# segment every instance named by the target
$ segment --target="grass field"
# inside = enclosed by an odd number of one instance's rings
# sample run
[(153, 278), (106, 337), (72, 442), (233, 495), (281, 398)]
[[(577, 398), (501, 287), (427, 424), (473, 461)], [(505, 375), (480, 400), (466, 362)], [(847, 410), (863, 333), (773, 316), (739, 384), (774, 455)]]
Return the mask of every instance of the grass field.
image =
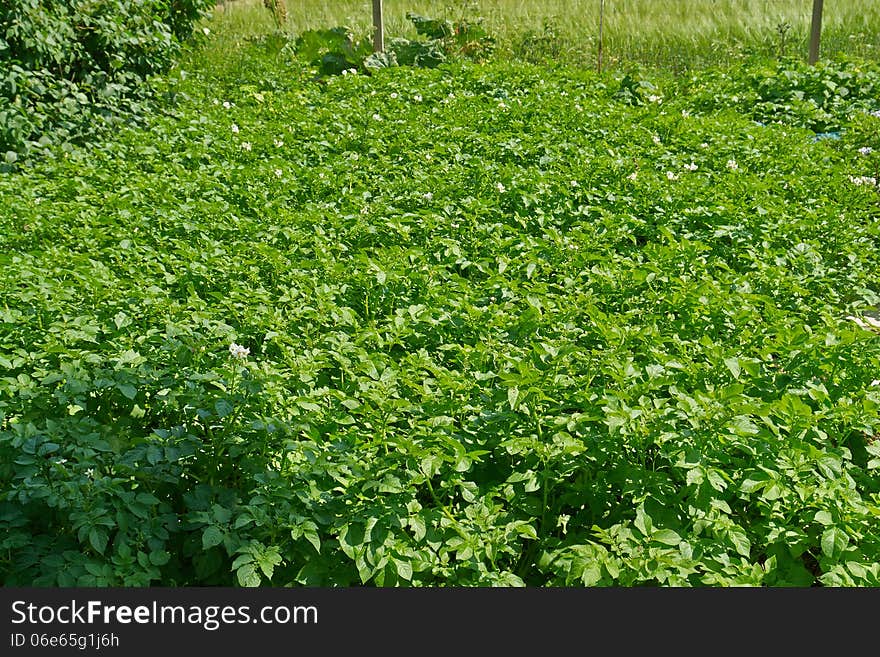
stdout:
[[(639, 63), (675, 69), (718, 64), (745, 54), (807, 56), (812, 0), (606, 0), (605, 5), (604, 50), (607, 65)], [(518, 60), (548, 60), (596, 65), (600, 0), (550, 0), (543, 2), (485, 0), (477, 2), (385, 0), (386, 30), (390, 35), (412, 35), (412, 26), (406, 19), (407, 12), (455, 20), (481, 18), (498, 39), (499, 54)], [(822, 54), (828, 56), (846, 54), (875, 59), (880, 58), (880, 4), (858, 0), (841, 0), (825, 3)], [(344, 25), (365, 31), (371, 26), (371, 2), (323, 2), (286, 0), (288, 15), (286, 29), (296, 34), (303, 30)], [(228, 0), (224, 13), (235, 34), (264, 32), (273, 28), (272, 19), (259, 0)]]

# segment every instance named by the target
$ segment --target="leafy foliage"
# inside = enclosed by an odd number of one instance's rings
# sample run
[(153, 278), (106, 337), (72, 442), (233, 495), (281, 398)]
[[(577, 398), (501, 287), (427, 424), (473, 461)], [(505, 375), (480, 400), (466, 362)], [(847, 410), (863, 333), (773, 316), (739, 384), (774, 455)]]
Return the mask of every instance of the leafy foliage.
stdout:
[(839, 130), (853, 110), (867, 110), (873, 108), (880, 93), (880, 76), (875, 68), (862, 66), (857, 62), (843, 58), (833, 61), (821, 61), (814, 67), (797, 60), (783, 59), (773, 65), (763, 63), (747, 67), (746, 74), (714, 73), (700, 77), (694, 86), (694, 105), (701, 109), (733, 108), (762, 122), (777, 122), (809, 128), (818, 133)]
[[(842, 138), (822, 141), (783, 111), (764, 127), (716, 86), (706, 107), (699, 77), (678, 83), (655, 75), (641, 84), (558, 67), (458, 62), (431, 69), (399, 68), (314, 80), (312, 65), (272, 55), (250, 42), (232, 65), (167, 77), (165, 92), (183, 100), (94, 149), (74, 149), (0, 180), (0, 571), (6, 585), (72, 585), (685, 586), (879, 585), (880, 339), (868, 321), (880, 304), (877, 176), (880, 120), (857, 84), (878, 74), (865, 64), (851, 82), (853, 105), (832, 105)], [(761, 74), (747, 67), (732, 90)]]
[(349, 28), (342, 27), (320, 30), (307, 30), (296, 39), (293, 49), (299, 56), (317, 68), (320, 75), (336, 75), (352, 70), (367, 72), (400, 65), (433, 68), (449, 60), (462, 57), (481, 62), (491, 54), (494, 39), (487, 34), (480, 21), (469, 22), (463, 19), (455, 22), (428, 18), (409, 13), (408, 17), (416, 27), (418, 34), (425, 36), (426, 40), (393, 37), (389, 39), (384, 52), (374, 53), (372, 42), (368, 37), (357, 38)]
[(208, 0), (111, 0), (97, 3), (89, 0), (21, 0), (0, 5), (0, 150), (20, 152), (74, 139), (93, 130), (92, 123), (105, 123), (121, 113), (134, 110), (139, 86), (148, 75), (167, 69), (179, 48), (180, 42), (191, 34), (193, 25), (213, 3)]

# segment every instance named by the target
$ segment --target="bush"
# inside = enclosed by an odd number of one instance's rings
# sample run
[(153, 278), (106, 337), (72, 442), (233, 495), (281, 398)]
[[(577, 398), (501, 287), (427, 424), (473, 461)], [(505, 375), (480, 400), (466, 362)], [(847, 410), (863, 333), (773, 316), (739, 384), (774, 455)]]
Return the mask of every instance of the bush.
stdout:
[(735, 74), (720, 72), (701, 76), (699, 83), (688, 90), (696, 108), (705, 111), (732, 109), (743, 113), (762, 123), (778, 123), (807, 128), (819, 133), (838, 131), (857, 112), (874, 110), (880, 93), (880, 74), (875, 70), (842, 58), (835, 61), (824, 61), (815, 66), (791, 59), (780, 60), (774, 64), (758, 63), (741, 67)]
[(86, 0), (21, 0), (0, 6), (0, 149), (20, 152), (50, 143), (85, 136), (108, 119), (134, 109), (132, 101), (139, 96), (139, 86), (147, 76), (162, 71), (169, 66), (182, 41), (191, 35), (194, 24), (212, 4), (211, 0), (109, 0), (97, 3)]
[(423, 17), (409, 12), (406, 17), (413, 23), (419, 36), (425, 39), (390, 38), (384, 52), (374, 54), (372, 40), (368, 37), (357, 38), (348, 28), (342, 26), (330, 29), (305, 31), (296, 40), (292, 47), (298, 56), (318, 68), (320, 75), (337, 75), (352, 69), (359, 69), (368, 72), (391, 66), (409, 66), (433, 68), (451, 59), (466, 58), (475, 61), (485, 61), (493, 51), (495, 39), (488, 34), (481, 25), (482, 19), (471, 21), (463, 19), (456, 22)]

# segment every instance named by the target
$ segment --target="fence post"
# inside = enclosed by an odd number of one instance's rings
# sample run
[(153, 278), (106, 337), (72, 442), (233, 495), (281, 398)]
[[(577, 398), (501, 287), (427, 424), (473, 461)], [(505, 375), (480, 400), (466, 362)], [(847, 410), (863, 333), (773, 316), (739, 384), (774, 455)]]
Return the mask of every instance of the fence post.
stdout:
[(597, 61), (597, 70), (601, 75), (603, 64), (603, 50), (604, 14), (605, 0), (600, 0), (599, 29), (598, 38)]
[(824, 0), (814, 0), (813, 5), (809, 51), (809, 64), (814, 65), (818, 61), (819, 55), (821, 28), (821, 23), (823, 8), (823, 4)]
[(380, 52), (384, 51), (384, 31), (383, 8), (383, 4), (382, 0), (372, 0), (373, 15), (374, 37), (374, 52)]

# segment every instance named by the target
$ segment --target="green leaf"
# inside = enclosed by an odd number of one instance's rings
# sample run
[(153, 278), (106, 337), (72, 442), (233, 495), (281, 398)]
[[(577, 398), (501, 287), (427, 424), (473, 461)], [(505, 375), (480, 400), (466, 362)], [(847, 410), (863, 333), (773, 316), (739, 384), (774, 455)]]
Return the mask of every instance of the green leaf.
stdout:
[(233, 525), (234, 529), (240, 529), (254, 522), (254, 518), (247, 514), (242, 514), (237, 517)]
[(131, 324), (131, 320), (127, 314), (122, 311), (118, 311), (113, 318), (116, 329), (120, 329)]
[(426, 528), (424, 520), (421, 516), (414, 516), (409, 519), (409, 522), (414, 534), (414, 538), (418, 541), (423, 540), (426, 535)]
[(103, 565), (92, 562), (86, 562), (84, 565), (86, 571), (95, 576), (98, 577), (102, 576), (104, 574), (104, 570)]
[(202, 540), (203, 549), (207, 550), (222, 543), (224, 539), (224, 532), (219, 528), (215, 526), (209, 526), (203, 531)]
[(92, 527), (88, 535), (89, 542), (91, 545), (98, 553), (103, 554), (106, 550), (109, 538), (107, 533), (104, 529), (97, 527)]
[(252, 563), (254, 562), (254, 556), (250, 552), (246, 552), (238, 555), (235, 559), (232, 564), (231, 569), (235, 571), (245, 564)]
[(580, 577), (583, 586), (588, 587), (593, 587), (601, 581), (602, 577), (601, 567), (598, 562), (593, 561), (585, 564)]
[(535, 540), (539, 539), (538, 538), (537, 531), (533, 525), (526, 523), (518, 523), (516, 527), (517, 533), (524, 538)]
[(682, 540), (680, 535), (676, 532), (670, 529), (661, 529), (653, 533), (651, 537), (653, 540), (666, 545), (677, 546)]
[(251, 562), (243, 565), (236, 572), (236, 577), (241, 587), (259, 587), (261, 581), (260, 577), (255, 568), (255, 564)]
[(231, 519), (233, 514), (232, 510), (219, 504), (214, 504), (212, 507), (212, 515), (215, 521), (222, 524), (228, 523)]
[(321, 542), (318, 534), (317, 527), (314, 522), (310, 521), (303, 522), (303, 535), (312, 545), (319, 554), (320, 552)]
[(155, 496), (149, 493), (139, 493), (136, 497), (137, 502), (150, 506), (154, 506), (160, 504), (160, 500)]
[(750, 558), (751, 548), (751, 544), (745, 532), (740, 529), (732, 529), (727, 532), (728, 537), (732, 542), (738, 554), (739, 554), (746, 558)]
[(771, 480), (768, 476), (762, 473), (755, 473), (741, 482), (740, 491), (747, 493), (751, 493), (768, 485)]
[(278, 548), (273, 546), (260, 553), (255, 560), (261, 570), (268, 580), (270, 580), (274, 572), (274, 568), (282, 562), (282, 558), (278, 552)]
[(156, 445), (151, 444), (147, 446), (146, 452), (146, 456), (147, 462), (151, 465), (155, 465), (161, 461), (164, 455), (162, 448)]
[(412, 563), (403, 560), (397, 559), (393, 559), (398, 574), (401, 578), (407, 581), (411, 581), (413, 573)]
[(717, 470), (713, 468), (707, 472), (709, 482), (712, 487), (719, 492), (724, 491), (727, 487), (727, 483), (722, 474)]
[(124, 396), (130, 400), (134, 400), (137, 395), (137, 390), (134, 385), (126, 384), (117, 384), (117, 388)]
[(423, 458), (420, 463), (420, 470), (428, 477), (432, 477), (439, 472), (442, 465), (442, 458), (436, 455), (431, 455)]
[(760, 497), (765, 500), (770, 501), (778, 499), (784, 495), (784, 489), (778, 483), (774, 482), (767, 486), (764, 490)]
[(737, 381), (740, 378), (741, 370), (740, 364), (738, 359), (734, 357), (724, 358), (724, 363), (730, 372)]
[(646, 537), (651, 535), (653, 531), (653, 524), (651, 518), (646, 513), (642, 504), (636, 510), (636, 516), (634, 522), (635, 527)]
[(519, 391), (518, 387), (514, 387), (508, 388), (507, 395), (508, 403), (511, 409), (512, 410), (516, 410), (519, 396)]
[(170, 553), (164, 550), (153, 550), (149, 555), (149, 559), (152, 564), (158, 566), (162, 566), (168, 563), (171, 557)]
[(835, 559), (839, 557), (845, 549), (849, 541), (848, 535), (842, 530), (836, 527), (830, 527), (823, 532), (821, 539), (821, 547), (823, 554), (830, 558)]
[(369, 71), (375, 71), (379, 69), (393, 67), (398, 65), (397, 59), (394, 52), (389, 51), (385, 52), (373, 53), (366, 57), (362, 63), (365, 69)]
[(37, 452), (39, 456), (46, 456), (52, 454), (56, 452), (60, 449), (60, 445), (56, 443), (52, 442), (46, 442), (41, 444)]

